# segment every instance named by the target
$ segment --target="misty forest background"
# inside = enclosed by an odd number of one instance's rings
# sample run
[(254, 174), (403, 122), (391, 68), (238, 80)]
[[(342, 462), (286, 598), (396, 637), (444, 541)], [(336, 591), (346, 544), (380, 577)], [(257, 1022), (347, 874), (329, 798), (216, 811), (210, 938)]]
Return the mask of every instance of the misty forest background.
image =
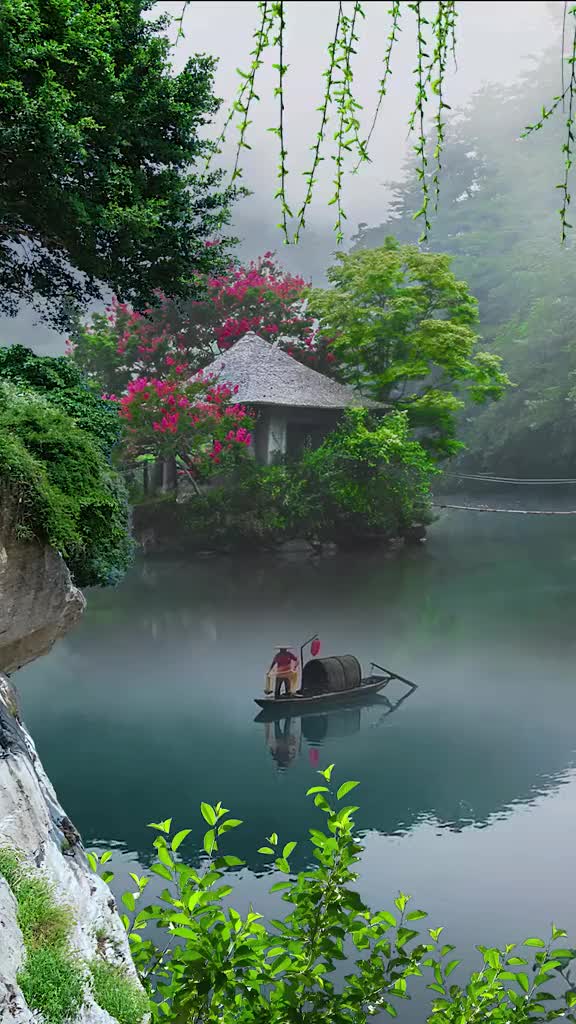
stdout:
[[(576, 444), (576, 315), (573, 300), (575, 276), (573, 240), (560, 246), (555, 184), (558, 179), (563, 128), (562, 117), (550, 122), (544, 131), (521, 141), (520, 130), (535, 119), (544, 99), (558, 92), (561, 60), (557, 42), (536, 56), (511, 63), (507, 84), (493, 81), (466, 96), (455, 87), (456, 99), (448, 116), (440, 203), (426, 249), (453, 255), (455, 275), (466, 281), (479, 302), (481, 346), (503, 357), (504, 367), (514, 385), (498, 403), (464, 410), (459, 430), (469, 449), (459, 460), (467, 468), (518, 477), (573, 476), (572, 465)], [(352, 229), (352, 217), (361, 204), (353, 202), (365, 169), (353, 180), (347, 249), (381, 246), (389, 234), (404, 242), (417, 242), (422, 226), (412, 217), (420, 205), (419, 185), (409, 144), (404, 146), (400, 156), (371, 167), (362, 187), (371, 191), (370, 221)], [(273, 245), (281, 263), (321, 285), (336, 245), (326, 209), (306, 231), (304, 245), (283, 247), (269, 185), (258, 186), (254, 173), (245, 175), (254, 196), (237, 204), (233, 223), (240, 240), (237, 254), (241, 259), (254, 258)], [(0, 322), (4, 343), (21, 342), (41, 352), (63, 352), (65, 338), (34, 322), (33, 313), (26, 311), (17, 320)], [(544, 46), (557, 37), (560, 4), (532, 4), (538, 16), (531, 29), (540, 24)], [(255, 141), (247, 159), (254, 165), (270, 157)], [(189, 51), (198, 48), (193, 27), (185, 40)], [(386, 170), (400, 168), (396, 183), (387, 180)], [(399, 57), (399, 79), (409, 76)], [(469, 9), (495, 5), (469, 4)], [(498, 47), (495, 43), (494, 60), (498, 65)], [(503, 12), (503, 27), (511, 13)]]

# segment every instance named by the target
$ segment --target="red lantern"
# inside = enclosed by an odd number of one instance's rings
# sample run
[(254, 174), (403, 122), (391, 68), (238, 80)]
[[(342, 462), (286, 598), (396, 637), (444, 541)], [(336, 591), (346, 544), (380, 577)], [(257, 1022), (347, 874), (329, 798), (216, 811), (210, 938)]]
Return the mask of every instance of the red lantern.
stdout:
[(315, 638), (311, 644), (311, 655), (314, 657), (318, 656), (321, 650), (321, 643), (319, 638)]

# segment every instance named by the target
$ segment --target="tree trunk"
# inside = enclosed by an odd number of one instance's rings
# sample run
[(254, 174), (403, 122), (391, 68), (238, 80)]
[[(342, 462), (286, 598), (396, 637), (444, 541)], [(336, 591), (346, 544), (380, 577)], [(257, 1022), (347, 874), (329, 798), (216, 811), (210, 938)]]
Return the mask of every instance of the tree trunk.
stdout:
[(172, 455), (163, 461), (162, 474), (162, 490), (164, 493), (168, 493), (176, 491), (177, 483), (177, 472), (175, 459)]

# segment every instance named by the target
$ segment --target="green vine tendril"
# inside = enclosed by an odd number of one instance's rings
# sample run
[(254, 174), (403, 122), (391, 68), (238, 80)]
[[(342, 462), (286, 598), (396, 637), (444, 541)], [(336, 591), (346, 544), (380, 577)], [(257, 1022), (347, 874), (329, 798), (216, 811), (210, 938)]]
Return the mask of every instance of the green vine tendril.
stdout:
[(353, 81), (352, 58), (356, 53), (355, 45), (358, 40), (356, 25), (358, 16), (364, 17), (362, 6), (359, 2), (355, 2), (352, 17), (342, 14), (340, 21), (341, 28), (336, 47), (335, 64), (341, 75), (334, 91), (334, 98), (339, 116), (337, 130), (334, 137), (337, 147), (336, 153), (332, 158), (335, 164), (334, 193), (328, 204), (336, 206), (337, 216), (335, 227), (337, 242), (341, 243), (344, 237), (343, 222), (346, 218), (342, 203), (342, 198), (345, 154), (352, 151), (355, 147), (359, 150), (360, 160), (365, 159), (364, 145), (359, 138), (360, 123), (357, 114), (360, 105), (355, 99), (353, 93)]
[(573, 18), (572, 42), (569, 56), (565, 58), (562, 53), (562, 68), (566, 62), (570, 69), (567, 84), (564, 85), (564, 74), (562, 80), (564, 87), (561, 92), (548, 107), (543, 106), (539, 120), (525, 128), (522, 134), (524, 138), (542, 129), (546, 123), (556, 112), (560, 108), (566, 112), (565, 137), (561, 150), (564, 156), (564, 173), (562, 182), (556, 186), (563, 198), (559, 212), (561, 224), (561, 240), (563, 244), (566, 240), (568, 231), (574, 227), (568, 220), (568, 213), (572, 197), (569, 189), (570, 177), (574, 155), (575, 130), (576, 80), (576, 6), (572, 6), (568, 12)]
[(279, 104), (279, 126), (268, 130), (277, 135), (279, 140), (278, 188), (275, 194), (275, 198), (280, 200), (282, 219), (280, 224), (285, 240), (289, 242), (288, 227), (288, 218), (292, 219), (292, 213), (288, 205), (286, 190), (286, 178), (288, 173), (287, 162), (287, 154), (284, 131), (284, 79), (289, 66), (284, 63), (284, 39), (286, 23), (284, 13), (284, 0), (280, 0), (273, 4), (273, 18), (278, 24), (277, 34), (273, 42), (278, 48), (279, 58), (277, 63), (272, 66), (278, 73), (278, 84), (275, 88), (274, 94)]
[(416, 14), (417, 34), (417, 64), (414, 72), (416, 80), (416, 91), (414, 108), (409, 119), (409, 131), (413, 132), (418, 121), (418, 130), (417, 141), (413, 148), (417, 158), (416, 174), (420, 183), (422, 198), (422, 204), (419, 210), (413, 215), (414, 219), (423, 218), (424, 227), (419, 242), (426, 239), (431, 227), (429, 216), (429, 205), (430, 191), (428, 181), (428, 163), (425, 127), (425, 112), (427, 101), (427, 88), (431, 80), (431, 72), (432, 64), (426, 64), (428, 57), (425, 32), (429, 23), (422, 13), (420, 0), (407, 5)]
[[(366, 155), (365, 159), (369, 159), (368, 153), (370, 144), (380, 113), (382, 104), (388, 88), (388, 80), (392, 73), (391, 64), (393, 49), (398, 39), (401, 28), (400, 24), (401, 16), (400, 0), (395, 0), (388, 12), (392, 20), (392, 27), (387, 39), (387, 44), (383, 60), (384, 71), (379, 84), (378, 98), (368, 134), (363, 144), (363, 148)], [(363, 162), (361, 158), (354, 169), (356, 173)]]
[(332, 101), (332, 89), (334, 80), (335, 60), (335, 54), (337, 43), (339, 38), (342, 15), (342, 2), (339, 3), (334, 38), (328, 47), (329, 65), (323, 74), (326, 80), (326, 85), (321, 105), (318, 109), (321, 115), (320, 126), (316, 136), (316, 141), (312, 148), (313, 158), (311, 169), (304, 172), (303, 176), (307, 182), (307, 190), (302, 204), (298, 212), (297, 226), (294, 237), (294, 244), (298, 243), (300, 236), (300, 232), (305, 226), (305, 219), (307, 210), (312, 200), (313, 192), (316, 181), (316, 173), (319, 165), (324, 159), (321, 152), (325, 137), (326, 128), (329, 120), (328, 112)]

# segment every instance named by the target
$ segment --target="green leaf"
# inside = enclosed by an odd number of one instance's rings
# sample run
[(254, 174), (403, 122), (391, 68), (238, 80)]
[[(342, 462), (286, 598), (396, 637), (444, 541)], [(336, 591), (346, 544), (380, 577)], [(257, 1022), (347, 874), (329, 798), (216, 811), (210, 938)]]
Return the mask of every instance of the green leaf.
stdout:
[(203, 847), (206, 853), (211, 854), (216, 847), (215, 830), (211, 829), (205, 833), (203, 843)]
[(282, 854), (282, 858), (286, 860), (288, 859), (298, 844), (295, 842), (288, 842), (284, 847)]
[(191, 833), (192, 829), (183, 829), (177, 833), (173, 838), (171, 844), (172, 852), (176, 852), (186, 837)]
[(90, 867), (93, 872), (97, 872), (98, 864), (98, 859), (97, 855), (92, 852), (87, 852), (86, 855), (87, 860)]
[(315, 796), (314, 801), (315, 805), (327, 813), (331, 813), (331, 808), (323, 794), (319, 794)]
[(170, 869), (174, 867), (174, 863), (166, 847), (158, 847), (158, 858), (160, 862)]
[(397, 923), (396, 919), (390, 912), (386, 911), (380, 911), (376, 916), (376, 921), (383, 921), (391, 927), (395, 927)]
[(162, 822), (158, 823), (149, 823), (147, 827), (151, 828), (164, 833), (167, 834), (170, 832), (172, 821), (171, 817)]
[(416, 911), (409, 912), (406, 916), (406, 920), (409, 921), (419, 920), (427, 917), (428, 915), (427, 913), (421, 910), (414, 910)]
[(398, 897), (394, 901), (395, 905), (402, 914), (409, 901), (410, 897), (405, 894), (401, 892)]
[(525, 992), (528, 992), (530, 987), (529, 982), (528, 976), (523, 972), (518, 972), (516, 975), (516, 979), (518, 983)]
[(319, 773), (321, 775), (329, 782), (331, 780), (331, 776), (335, 766), (334, 764), (330, 764), (325, 770), (320, 770)]
[(100, 859), (100, 863), (103, 865), (109, 861), (112, 857), (112, 852), (110, 851), (106, 851), (101, 855)]
[(276, 846), (278, 843), (278, 836), (276, 833), (272, 833), (270, 837), (268, 837), (268, 840), (272, 846)]
[(219, 831), (222, 833), (237, 827), (243, 824), (243, 821), (240, 819), (226, 819), (219, 827)]
[(342, 784), (339, 788), (337, 792), (337, 800), (341, 800), (350, 792), (360, 784), (358, 781), (349, 781)]
[(313, 795), (317, 793), (325, 793), (330, 791), (328, 787), (324, 786), (313, 786), (307, 790), (306, 795), (307, 796)]
[(114, 879), (115, 875), (115, 873), (110, 871), (106, 871), (102, 873), (102, 880), (107, 884), (108, 884)]
[(258, 849), (258, 853), (262, 854), (263, 855), (274, 855), (275, 852), (273, 848), (269, 847), (262, 847)]
[(385, 1001), (382, 1005), (384, 1010), (392, 1017), (397, 1017), (398, 1013), (397, 1009), (391, 1004)]
[(153, 864), (150, 870), (154, 873), (167, 880), (172, 881), (172, 874), (164, 865), (160, 864)]
[(484, 959), (487, 965), (497, 970), (500, 966), (500, 955), (498, 949), (485, 949), (484, 952)]
[(511, 957), (505, 962), (509, 965), (527, 965), (527, 960), (523, 958), (515, 956), (517, 957)]
[(291, 887), (292, 883), (288, 881), (283, 881), (285, 882), (280, 882), (276, 883), (270, 888), (269, 892), (272, 893), (287, 889)]
[(448, 977), (456, 968), (461, 962), (460, 960), (454, 960), (445, 965), (445, 975)]
[(208, 824), (212, 826), (215, 825), (217, 819), (216, 817), (216, 813), (213, 807), (207, 803), (203, 802), (201, 804), (201, 811), (202, 815)]
[(529, 947), (536, 947), (545, 948), (545, 943), (541, 938), (532, 937), (524, 940), (523, 945)]
[(215, 863), (215, 867), (226, 867), (245, 866), (245, 861), (238, 857), (234, 855), (226, 855), (219, 858)]
[(125, 892), (122, 896), (122, 901), (129, 911), (133, 912), (135, 909), (135, 899), (133, 893), (129, 892)]

